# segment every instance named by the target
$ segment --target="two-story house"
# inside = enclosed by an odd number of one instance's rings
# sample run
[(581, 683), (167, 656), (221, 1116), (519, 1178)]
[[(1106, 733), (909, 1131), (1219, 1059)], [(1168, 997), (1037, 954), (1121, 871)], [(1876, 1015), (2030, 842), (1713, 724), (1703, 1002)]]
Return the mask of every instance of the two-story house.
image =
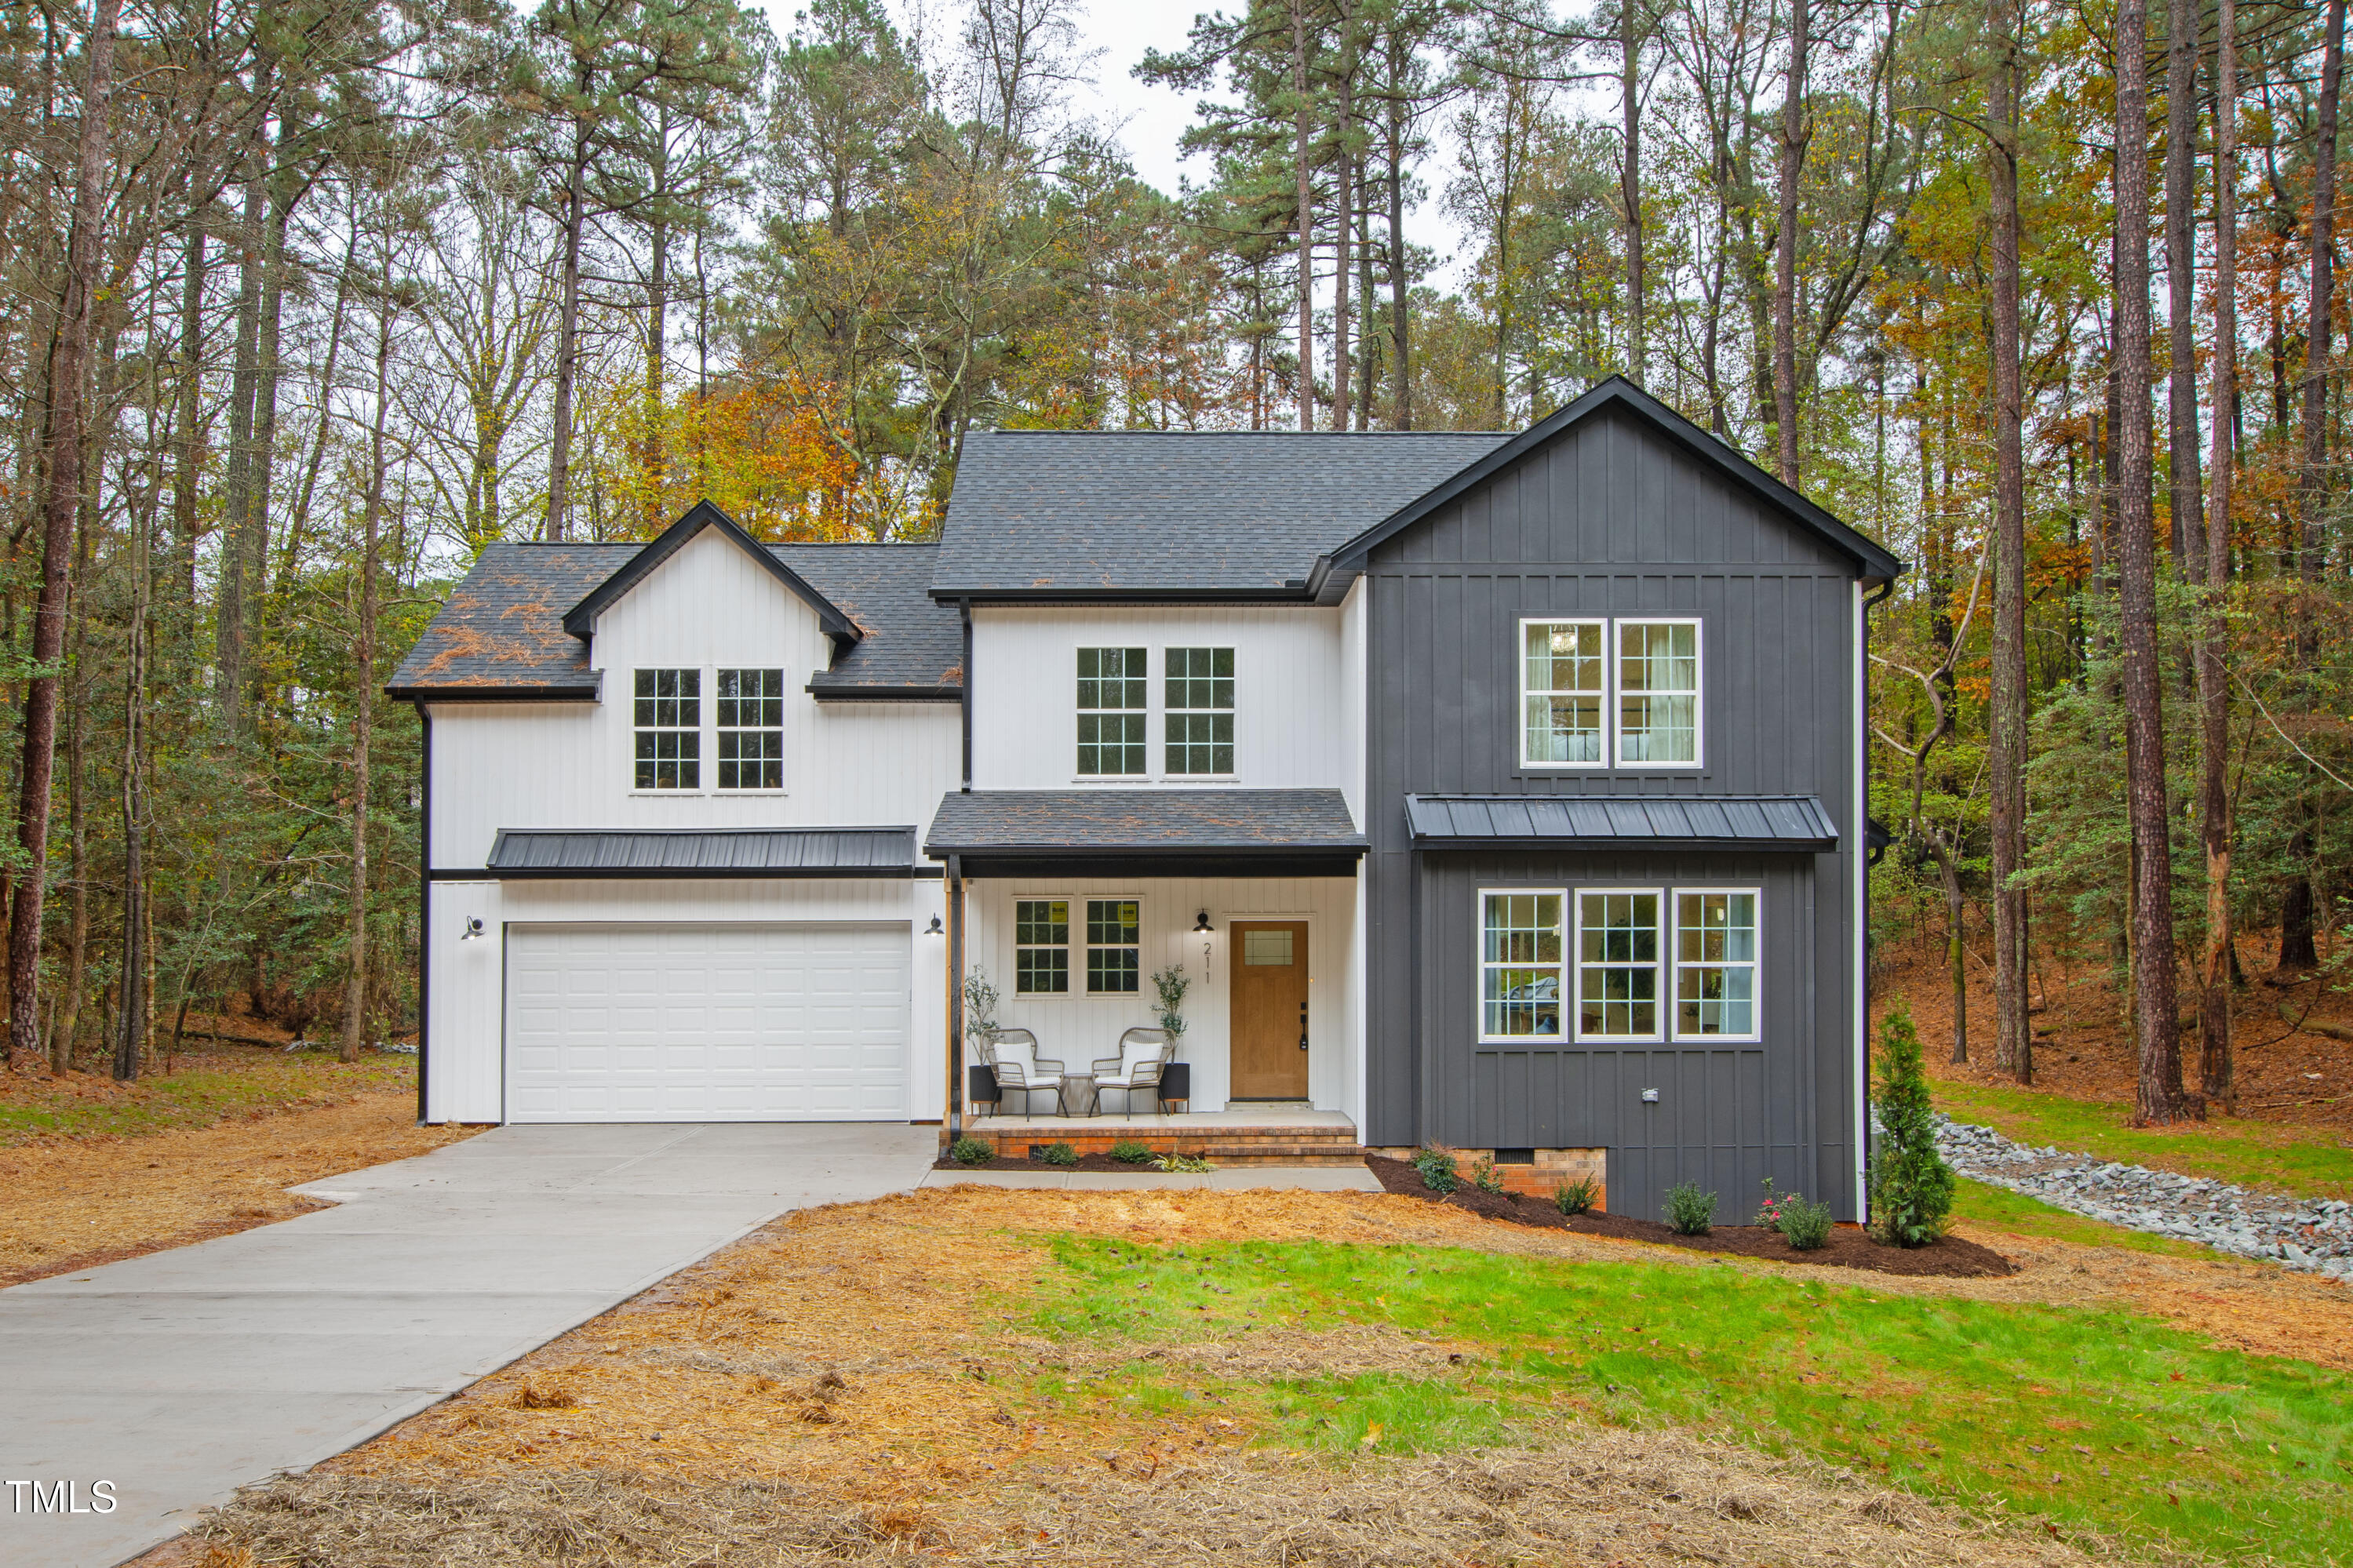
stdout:
[(1695, 1178), (1741, 1205), (1764, 1174), (1859, 1215), (1864, 1131), (1864, 621), (1867, 598), (1903, 569), (1892, 556), (1628, 384), (1613, 379), (1523, 434), (989, 432), (969, 438), (938, 546), (761, 545), (706, 505), (648, 545), (494, 545), (394, 678), (427, 725), (424, 1117), (433, 1121), (961, 1119), (960, 982), (977, 971), (1048, 1056), (1082, 1064), (1150, 1018), (1156, 972), (1184, 973), (1192, 1111), (1300, 1103), (1344, 1116), (1367, 1147), (1440, 1142), (1537, 1164), (1573, 1153), (1605, 1163), (1611, 1207), (1649, 1216), (1673, 1181)]

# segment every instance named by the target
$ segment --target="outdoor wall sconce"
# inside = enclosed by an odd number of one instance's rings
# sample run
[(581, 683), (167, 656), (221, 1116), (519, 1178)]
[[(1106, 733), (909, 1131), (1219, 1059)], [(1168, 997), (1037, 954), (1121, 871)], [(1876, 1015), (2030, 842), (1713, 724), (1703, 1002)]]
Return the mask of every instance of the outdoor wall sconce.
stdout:
[(931, 918), (925, 931), (925, 935), (935, 936), (944, 935), (944, 928), (941, 916), (935, 912)]
[(469, 916), (466, 921), (466, 928), (459, 940), (461, 942), (481, 938), (485, 935), (484, 923), (479, 916)]
[(1206, 935), (1214, 934), (1208, 912), (1204, 910), (1197, 914), (1197, 922), (1193, 930), (1195, 933)]
[(1658, 1103), (1660, 1100), (1660, 1092), (1655, 1087), (1641, 1090), (1641, 1099), (1643, 1103)]

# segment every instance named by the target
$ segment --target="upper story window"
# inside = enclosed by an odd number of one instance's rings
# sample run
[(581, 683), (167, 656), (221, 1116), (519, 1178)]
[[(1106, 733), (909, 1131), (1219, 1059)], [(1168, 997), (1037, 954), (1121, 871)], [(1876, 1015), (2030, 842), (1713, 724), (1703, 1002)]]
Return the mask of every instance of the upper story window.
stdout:
[(1526, 619), (1520, 623), (1520, 764), (1528, 767), (1689, 767), (1701, 763), (1701, 626), (1696, 618)]
[(1213, 647), (1171, 647), (1165, 650), (1165, 700), (1166, 772), (1170, 774), (1229, 775), (1234, 773), (1234, 649)]
[(1084, 776), (1136, 777), (1147, 773), (1145, 650), (1140, 647), (1083, 647), (1077, 650), (1078, 774)]
[(1608, 623), (1599, 620), (1523, 622), (1523, 763), (1543, 765), (1601, 765), (1604, 762), (1604, 716), (1607, 700), (1605, 641)]
[(701, 788), (701, 670), (697, 668), (640, 668), (634, 672), (634, 786), (639, 790), (693, 790)]
[(1621, 620), (1617, 623), (1619, 684), (1619, 763), (1630, 765), (1688, 764), (1698, 762), (1699, 667), (1699, 623), (1694, 620)]
[(783, 786), (783, 670), (723, 668), (716, 671), (717, 787), (721, 790), (780, 790)]

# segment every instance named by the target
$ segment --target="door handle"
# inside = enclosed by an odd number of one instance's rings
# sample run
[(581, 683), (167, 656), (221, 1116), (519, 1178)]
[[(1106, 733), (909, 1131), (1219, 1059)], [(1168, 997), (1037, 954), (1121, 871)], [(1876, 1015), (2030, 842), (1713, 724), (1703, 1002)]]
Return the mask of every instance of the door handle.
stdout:
[(1303, 1002), (1300, 1006), (1300, 1026), (1299, 1049), (1303, 1052), (1309, 1050), (1308, 1024), (1308, 1003)]

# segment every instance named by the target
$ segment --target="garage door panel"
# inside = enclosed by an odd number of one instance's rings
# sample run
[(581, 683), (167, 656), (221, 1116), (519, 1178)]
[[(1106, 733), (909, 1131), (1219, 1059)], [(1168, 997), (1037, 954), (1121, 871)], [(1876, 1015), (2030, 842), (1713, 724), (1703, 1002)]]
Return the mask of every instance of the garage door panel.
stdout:
[(517, 928), (508, 940), (508, 1116), (516, 1121), (899, 1119), (906, 1116), (910, 927), (879, 924), (830, 926), (596, 926)]

